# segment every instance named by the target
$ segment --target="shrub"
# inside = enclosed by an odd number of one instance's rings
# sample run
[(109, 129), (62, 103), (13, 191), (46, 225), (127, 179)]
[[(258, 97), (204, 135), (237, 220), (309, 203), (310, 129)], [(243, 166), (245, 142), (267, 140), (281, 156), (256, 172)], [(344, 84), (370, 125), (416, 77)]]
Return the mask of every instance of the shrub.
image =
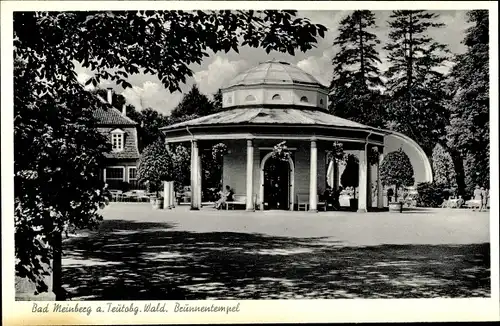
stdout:
[(445, 185), (436, 183), (423, 182), (425, 183), (419, 183), (417, 186), (418, 197), (417, 198), (417, 206), (424, 207), (439, 207), (443, 202), (449, 195), (449, 193), (446, 189)]
[(149, 192), (154, 192), (158, 193), (162, 188), (162, 181), (171, 181), (173, 178), (174, 170), (172, 158), (172, 155), (163, 141), (158, 140), (145, 148), (140, 158), (138, 166), (138, 175), (139, 181), (147, 183)]
[[(359, 161), (357, 157), (352, 154), (347, 154), (346, 164), (346, 168), (341, 176), (341, 183), (344, 188), (351, 187), (355, 188), (359, 186)], [(354, 196), (356, 193), (354, 191)]]
[(414, 173), (413, 168), (410, 161), (408, 157), (401, 148), (398, 151), (390, 152), (384, 160), (381, 166), (381, 172), (380, 174), (384, 185), (395, 185), (395, 195), (399, 194), (398, 189), (402, 186), (411, 186), (415, 183), (414, 177)]

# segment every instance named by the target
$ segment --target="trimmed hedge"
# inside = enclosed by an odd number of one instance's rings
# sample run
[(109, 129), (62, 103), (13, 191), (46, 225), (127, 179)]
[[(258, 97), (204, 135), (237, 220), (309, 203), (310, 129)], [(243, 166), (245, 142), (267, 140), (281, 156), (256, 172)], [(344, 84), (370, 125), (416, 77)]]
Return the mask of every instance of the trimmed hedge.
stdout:
[(430, 183), (427, 182), (423, 183), (419, 183), (417, 186), (418, 195), (417, 200), (417, 206), (424, 207), (440, 207), (445, 199), (447, 199), (451, 195), (446, 186), (442, 184)]

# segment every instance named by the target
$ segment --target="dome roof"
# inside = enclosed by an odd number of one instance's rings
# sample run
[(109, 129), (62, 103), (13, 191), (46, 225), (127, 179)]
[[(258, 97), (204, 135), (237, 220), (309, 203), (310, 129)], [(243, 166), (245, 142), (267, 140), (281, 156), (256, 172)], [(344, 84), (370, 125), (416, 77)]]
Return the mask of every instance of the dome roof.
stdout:
[(238, 75), (227, 84), (226, 88), (237, 86), (270, 84), (277, 85), (307, 85), (325, 87), (325, 85), (321, 84), (316, 78), (297, 67), (286, 62), (271, 60), (262, 63)]

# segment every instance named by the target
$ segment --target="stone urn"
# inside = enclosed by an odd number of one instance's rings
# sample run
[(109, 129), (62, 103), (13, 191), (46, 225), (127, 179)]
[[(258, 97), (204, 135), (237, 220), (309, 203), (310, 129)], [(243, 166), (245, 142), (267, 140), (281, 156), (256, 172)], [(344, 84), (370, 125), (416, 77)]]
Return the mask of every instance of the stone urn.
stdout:
[(390, 202), (389, 205), (389, 211), (397, 213), (397, 212), (402, 213), (403, 209), (403, 202)]

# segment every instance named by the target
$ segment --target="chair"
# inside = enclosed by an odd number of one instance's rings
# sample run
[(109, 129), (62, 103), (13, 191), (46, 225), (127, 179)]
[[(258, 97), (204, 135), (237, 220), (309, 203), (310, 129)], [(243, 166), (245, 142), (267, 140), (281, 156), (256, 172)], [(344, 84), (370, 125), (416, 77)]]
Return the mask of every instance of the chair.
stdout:
[(309, 206), (309, 195), (307, 194), (297, 194), (297, 207), (299, 212), (301, 209), (301, 207), (304, 207), (304, 210), (307, 211)]
[(324, 199), (322, 197), (320, 201), (320, 197), (318, 194), (317, 199), (317, 207), (319, 211), (319, 207), (323, 207), (324, 211), (327, 211), (328, 204), (326, 200), (322, 200)]
[(123, 192), (122, 190), (109, 190), (110, 195), (111, 194), (113, 202), (114, 201), (121, 201)]

